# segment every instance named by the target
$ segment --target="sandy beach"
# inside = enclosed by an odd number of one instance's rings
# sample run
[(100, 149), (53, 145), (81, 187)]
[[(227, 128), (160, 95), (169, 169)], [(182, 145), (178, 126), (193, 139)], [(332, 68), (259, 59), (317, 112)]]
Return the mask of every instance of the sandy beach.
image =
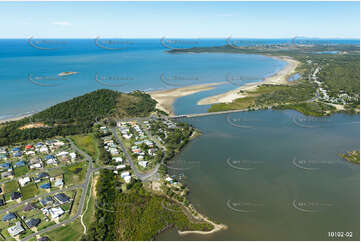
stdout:
[(226, 83), (224, 82), (221, 82), (217, 83), (212, 83), (196, 85), (177, 88), (165, 90), (156, 91), (148, 92), (149, 95), (158, 102), (157, 106), (155, 107), (171, 115), (174, 115), (173, 108), (173, 104), (174, 102), (177, 98), (193, 94), (204, 91), (212, 90), (212, 89), (216, 88), (217, 85), (221, 85)]
[(262, 82), (249, 83), (228, 92), (221, 94), (205, 98), (201, 100), (196, 104), (201, 105), (206, 105), (218, 103), (229, 103), (236, 99), (245, 97), (248, 95), (245, 93), (240, 93), (240, 91), (254, 91), (259, 85), (266, 84), (288, 84), (288, 77), (295, 72), (296, 67), (298, 66), (299, 62), (289, 57), (283, 56), (281, 57), (270, 57), (273, 58), (280, 59), (289, 63), (283, 69), (274, 75), (266, 78)]
[(12, 121), (15, 121), (20, 120), (26, 117), (28, 117), (34, 114), (26, 114), (28, 115), (24, 115), (12, 118), (4, 119), (0, 120), (0, 124)]

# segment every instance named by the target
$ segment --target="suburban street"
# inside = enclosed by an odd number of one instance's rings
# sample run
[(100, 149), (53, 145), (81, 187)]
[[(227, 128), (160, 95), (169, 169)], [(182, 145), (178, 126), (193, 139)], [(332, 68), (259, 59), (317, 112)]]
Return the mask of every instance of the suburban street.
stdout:
[(149, 173), (143, 173), (139, 172), (135, 166), (131, 157), (126, 149), (123, 144), (121, 139), (117, 133), (115, 127), (112, 127), (111, 129), (114, 136), (117, 140), (121, 149), (123, 152), (125, 156), (125, 157), (130, 165), (130, 166), (137, 178), (141, 180), (142, 181), (144, 181), (148, 179), (158, 172), (158, 171), (160, 164), (157, 164), (153, 170)]
[[(83, 210), (86, 196), (87, 192), (90, 182), (90, 178), (93, 171), (97, 170), (98, 169), (93, 169), (93, 161), (91, 157), (86, 153), (82, 150), (77, 147), (72, 141), (71, 139), (67, 139), (70, 143), (72, 148), (82, 155), (88, 162), (89, 166), (87, 171), (84, 183), (80, 185), (74, 186), (76, 187), (71, 187), (71, 190), (81, 188), (82, 190), (81, 196), (77, 212), (75, 216), (59, 223), (48, 227), (40, 231), (23, 238), (22, 241), (27, 241), (34, 237), (47, 232), (52, 231), (52, 230), (64, 225), (72, 222), (78, 218), (81, 214)], [(60, 192), (65, 191), (70, 189), (70, 188), (66, 189), (63, 189), (59, 191), (55, 191), (47, 194), (42, 195), (42, 196), (46, 196)], [(24, 202), (16, 205), (18, 206), (28, 201), (24, 201)], [(33, 198), (29, 200), (32, 200), (37, 198)]]

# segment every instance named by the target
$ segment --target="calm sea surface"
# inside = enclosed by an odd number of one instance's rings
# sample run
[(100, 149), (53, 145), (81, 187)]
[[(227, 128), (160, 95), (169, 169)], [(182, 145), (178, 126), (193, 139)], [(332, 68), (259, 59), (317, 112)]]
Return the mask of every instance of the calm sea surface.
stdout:
[[(212, 95), (233, 89), (237, 86), (250, 82), (258, 81), (277, 72), (285, 66), (285, 62), (262, 56), (256, 55), (224, 54), (169, 54), (164, 44), (172, 48), (185, 48), (207, 46), (222, 46), (227, 43), (225, 39), (177, 40), (163, 40), (163, 46), (159, 39), (131, 39), (127, 40), (111, 39), (34, 39), (0, 39), (0, 80), (1, 86), (0, 105), (0, 120), (42, 110), (52, 105), (79, 95), (101, 88), (108, 88), (126, 92), (139, 89), (146, 91), (173, 88), (204, 83), (219, 82), (226, 82), (227, 84), (221, 85), (215, 90), (186, 97), (175, 102), (175, 113), (205, 112), (209, 106), (196, 107), (195, 102), (208, 95)], [(287, 43), (291, 40), (244, 39), (238, 40), (237, 44), (244, 45), (279, 43)], [(358, 44), (358, 40), (319, 40), (320, 43), (339, 43)], [(60, 77), (56, 75), (65, 71), (78, 72), (78, 74), (65, 77)]]
[(329, 240), (328, 232), (353, 232), (353, 240), (359, 240), (360, 215), (360, 168), (341, 159), (337, 154), (359, 148), (360, 144), (360, 115), (353, 116), (338, 114), (329, 118), (317, 119), (305, 117), (294, 111), (269, 111), (242, 112), (224, 115), (184, 119), (203, 132), (202, 136), (192, 141), (176, 159), (167, 165), (171, 173), (190, 186), (190, 200), (198, 210), (211, 218), (228, 226), (227, 230), (208, 235), (195, 235), (179, 236), (175, 230), (170, 230), (160, 235), (158, 240)]

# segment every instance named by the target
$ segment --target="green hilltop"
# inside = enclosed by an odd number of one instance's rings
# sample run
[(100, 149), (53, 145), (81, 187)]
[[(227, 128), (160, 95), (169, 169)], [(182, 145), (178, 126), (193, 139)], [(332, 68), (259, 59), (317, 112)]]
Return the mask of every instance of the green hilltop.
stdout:
[[(91, 132), (92, 125), (98, 120), (109, 118), (120, 118), (146, 116), (155, 111), (156, 101), (151, 98), (150, 95), (140, 91), (135, 91), (128, 94), (106, 89), (100, 89), (55, 105), (45, 110), (20, 120), (16, 121), (8, 122), (0, 126), (0, 145), (6, 145), (11, 143), (34, 139), (42, 139), (57, 136), (63, 136)], [(38, 124), (35, 128), (31, 124)]]

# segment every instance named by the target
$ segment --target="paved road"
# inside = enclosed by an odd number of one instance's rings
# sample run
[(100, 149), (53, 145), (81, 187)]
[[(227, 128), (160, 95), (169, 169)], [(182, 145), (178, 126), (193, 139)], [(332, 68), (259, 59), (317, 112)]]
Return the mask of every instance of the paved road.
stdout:
[[(68, 166), (66, 165), (58, 165), (60, 166), (49, 168), (43, 168), (43, 169), (32, 172), (26, 174), (26, 176), (30, 176), (35, 175), (41, 172), (47, 172), (49, 171), (54, 170)], [(0, 185), (4, 184), (13, 180), (14, 179), (9, 179), (11, 180), (5, 180), (0, 182)], [(23, 177), (25, 176), (20, 176)], [(19, 178), (21, 177), (16, 177)]]
[(7, 212), (13, 209), (14, 209), (34, 200), (36, 200), (40, 198), (55, 194), (61, 192), (67, 191), (74, 190), (81, 188), (82, 188), (82, 185), (76, 185), (74, 186), (73, 186), (54, 191), (44, 194), (39, 195), (32, 198), (30, 198), (19, 203), (14, 204), (14, 205), (4, 209), (0, 210), (0, 214), (6, 213)]
[(135, 166), (131, 157), (123, 144), (121, 139), (117, 133), (115, 127), (112, 127), (111, 129), (115, 138), (116, 138), (120, 146), (120, 147), (125, 155), (125, 157), (130, 165), (136, 177), (142, 181), (144, 181), (148, 179), (158, 172), (158, 170), (160, 166), (160, 164), (157, 164), (153, 170), (151, 172), (147, 173), (143, 173), (139, 172)]
[(180, 115), (169, 116), (168, 119), (184, 118), (200, 117), (205, 116), (218, 115), (231, 113), (240, 112), (248, 111), (248, 109), (238, 109), (240, 110), (235, 110), (221, 111), (217, 112), (201, 113), (192, 114)]
[[(89, 163), (89, 164), (85, 180), (86, 181), (82, 184), (77, 186), (82, 189), (82, 192), (77, 212), (75, 216), (69, 219), (63, 221), (58, 224), (53, 225), (46, 228), (36, 233), (34, 233), (22, 239), (23, 241), (27, 241), (31, 239), (33, 237), (50, 231), (66, 224), (72, 222), (78, 218), (81, 214), (83, 210), (86, 196), (87, 192), (90, 182), (90, 179), (92, 172), (97, 169), (93, 169), (92, 164), (93, 166), (93, 161), (91, 157), (86, 153), (82, 150), (77, 147), (72, 141), (72, 140), (68, 139), (72, 147), (72, 148), (85, 157), (85, 158)], [(58, 192), (60, 191), (55, 191)], [(48, 195), (50, 194), (45, 194)]]
[(140, 125), (147, 135), (147, 136), (151, 138), (159, 148), (163, 149), (164, 153), (166, 150), (166, 149), (164, 145), (160, 143), (158, 139), (157, 139), (153, 136), (151, 134), (147, 128), (146, 130), (146, 126), (145, 128), (142, 122), (139, 122)]

